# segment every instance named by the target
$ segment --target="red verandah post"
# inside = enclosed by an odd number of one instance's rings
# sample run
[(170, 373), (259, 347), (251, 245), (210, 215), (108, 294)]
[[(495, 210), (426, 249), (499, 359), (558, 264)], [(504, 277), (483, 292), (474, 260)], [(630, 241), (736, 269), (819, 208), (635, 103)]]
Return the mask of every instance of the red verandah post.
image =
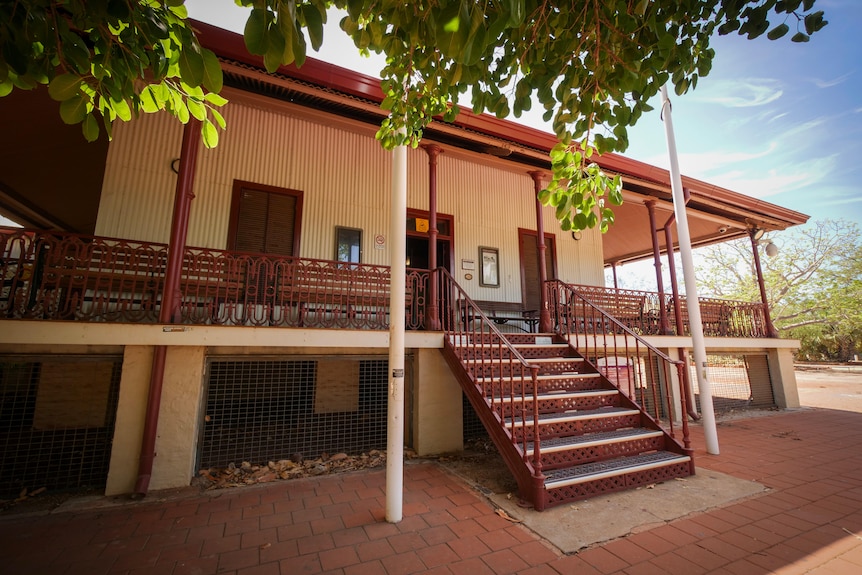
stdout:
[[(191, 201), (195, 197), (192, 192), (197, 158), (197, 151), (200, 141), (200, 122), (191, 119), (186, 125), (183, 133), (180, 166), (176, 188), (175, 199), (167, 266), (162, 294), (159, 323), (168, 324), (179, 321), (180, 291), (180, 278), (186, 242)], [(147, 494), (152, 473), (155, 454), (155, 444), (165, 366), (166, 345), (155, 346), (150, 381), (139, 462), (138, 476), (134, 490), (134, 496), (142, 497)]]

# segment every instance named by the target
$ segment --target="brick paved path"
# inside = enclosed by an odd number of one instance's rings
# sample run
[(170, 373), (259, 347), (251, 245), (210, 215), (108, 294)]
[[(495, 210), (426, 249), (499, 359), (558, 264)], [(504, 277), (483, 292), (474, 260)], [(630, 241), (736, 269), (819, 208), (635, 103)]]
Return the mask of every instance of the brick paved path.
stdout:
[[(0, 574), (179, 575), (191, 574), (282, 575), (321, 573), (344, 575), (404, 575), (414, 573), (455, 575), (662, 574), (696, 575), (704, 573), (748, 575), (815, 573), (821, 575), (862, 574), (862, 414), (825, 410), (807, 410), (765, 417), (736, 420), (719, 426), (722, 455), (710, 457), (698, 449), (697, 465), (763, 483), (772, 489), (767, 494), (651, 529), (565, 557), (525, 528), (498, 517), (485, 499), (432, 462), (406, 465), (404, 520), (396, 525), (383, 522), (383, 471), (364, 472), (178, 497), (162, 502), (152, 500), (116, 508), (39, 516), (0, 517)], [(695, 446), (703, 446), (701, 430), (695, 427)]]

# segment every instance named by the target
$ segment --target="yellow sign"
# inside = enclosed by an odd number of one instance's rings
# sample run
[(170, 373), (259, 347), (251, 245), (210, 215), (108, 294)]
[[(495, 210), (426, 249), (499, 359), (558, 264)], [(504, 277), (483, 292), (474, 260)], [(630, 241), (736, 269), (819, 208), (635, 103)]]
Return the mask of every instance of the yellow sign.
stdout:
[(429, 228), (429, 221), (426, 219), (416, 218), (416, 231), (421, 232), (428, 232)]

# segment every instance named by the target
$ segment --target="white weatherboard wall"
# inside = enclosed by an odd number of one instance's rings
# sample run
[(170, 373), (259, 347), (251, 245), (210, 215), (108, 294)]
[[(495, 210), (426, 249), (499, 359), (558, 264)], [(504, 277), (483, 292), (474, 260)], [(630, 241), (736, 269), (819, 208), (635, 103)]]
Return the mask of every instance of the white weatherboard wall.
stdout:
[[(373, 136), (376, 127), (323, 114), (286, 103), (259, 98), (247, 99), (235, 93), (224, 111), (228, 126), (215, 150), (200, 149), (191, 212), (188, 245), (226, 250), (233, 183), (238, 180), (303, 191), (303, 208), (300, 256), (332, 260), (336, 226), (363, 229), (363, 262), (388, 265), (390, 240), (388, 230), (391, 153), (383, 150)], [(478, 300), (521, 301), (518, 228), (535, 230), (535, 206), (530, 168), (488, 156), (445, 147), (438, 161), (438, 212), (454, 215), (454, 277)], [(132, 122), (118, 125), (109, 151), (96, 235), (168, 243), (176, 180), (170, 162), (179, 156), (182, 126), (166, 114), (146, 115)], [(579, 242), (561, 230), (551, 207), (543, 209), (545, 232), (555, 234), (558, 276), (566, 282), (603, 285), (601, 238), (596, 230), (587, 230)], [(408, 152), (408, 208), (428, 209), (428, 155), (417, 148)], [(466, 280), (461, 260), (478, 261), (478, 246), (499, 248), (501, 277), (500, 288), (480, 288), (478, 270), (472, 270), (473, 280)], [(386, 249), (374, 249), (374, 237), (386, 236)]]

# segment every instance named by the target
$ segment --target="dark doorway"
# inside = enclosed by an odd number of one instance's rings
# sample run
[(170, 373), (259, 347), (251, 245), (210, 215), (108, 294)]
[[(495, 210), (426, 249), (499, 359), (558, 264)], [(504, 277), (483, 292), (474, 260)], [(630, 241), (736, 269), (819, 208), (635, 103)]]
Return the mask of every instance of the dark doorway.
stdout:
[[(429, 213), (424, 211), (408, 209), (407, 220), (406, 255), (408, 268), (421, 269), (429, 269)], [(437, 226), (438, 232), (436, 249), (437, 265), (451, 272), (452, 268), (453, 230), (453, 216), (444, 214), (437, 214)]]
[[(418, 269), (429, 269), (429, 238), (423, 237), (408, 236), (406, 240), (406, 249), (407, 267)], [(448, 239), (444, 240), (438, 239), (437, 244), (437, 265), (451, 271), (451, 263), (450, 244)]]

